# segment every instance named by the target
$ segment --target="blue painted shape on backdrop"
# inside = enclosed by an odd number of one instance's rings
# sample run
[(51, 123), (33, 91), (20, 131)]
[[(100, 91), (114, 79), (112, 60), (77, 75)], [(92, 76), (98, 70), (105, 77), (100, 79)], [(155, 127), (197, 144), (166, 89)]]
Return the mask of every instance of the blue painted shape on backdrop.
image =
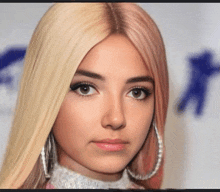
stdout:
[[(12, 47), (8, 49), (4, 52), (5, 53), (0, 54), (0, 71), (18, 61), (24, 59), (24, 58), (26, 51), (26, 47)], [(12, 82), (13, 78), (12, 76), (8, 75), (1, 75), (0, 78), (0, 84), (10, 84)]]
[(189, 60), (191, 71), (191, 77), (190, 77), (188, 86), (180, 101), (177, 105), (177, 112), (180, 113), (184, 112), (186, 109), (186, 107), (190, 100), (196, 101), (195, 102), (196, 106), (195, 113), (196, 116), (201, 116), (203, 112), (204, 108), (204, 105), (207, 94), (207, 90), (208, 84), (210, 77), (217, 73), (217, 71), (220, 75), (220, 66), (216, 67), (217, 66), (213, 66), (213, 53), (210, 51), (205, 50), (202, 54), (193, 56), (189, 58)]

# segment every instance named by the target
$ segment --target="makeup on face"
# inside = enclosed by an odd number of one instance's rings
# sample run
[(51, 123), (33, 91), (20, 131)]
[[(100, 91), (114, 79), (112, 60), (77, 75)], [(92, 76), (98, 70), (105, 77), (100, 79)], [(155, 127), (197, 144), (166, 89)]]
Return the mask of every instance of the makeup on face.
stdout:
[(103, 150), (110, 151), (119, 151), (124, 150), (126, 146), (128, 143), (129, 142), (119, 139), (111, 139), (107, 138), (109, 139), (98, 140), (100, 141), (95, 141), (93, 142), (97, 145), (96, 146)]
[[(70, 90), (71, 90), (77, 93), (81, 96), (90, 96), (98, 92), (99, 92), (98, 87), (95, 83), (92, 82), (95, 80), (99, 80), (102, 82), (106, 82), (105, 77), (99, 74), (86, 70), (77, 70), (76, 73), (75, 78), (79, 77), (80, 81), (78, 81), (74, 82), (74, 78), (70, 86)], [(136, 76), (138, 77), (133, 77), (126, 80), (125, 85), (131, 85), (133, 84), (137, 86), (133, 86), (128, 95), (137, 99), (138, 100), (144, 100), (153, 93), (154, 82), (153, 78), (149, 76)], [(142, 82), (142, 83), (147, 82), (148, 86), (142, 86), (137, 84)], [(82, 79), (89, 79), (89, 81), (87, 80), (82, 81), (84, 80)], [(148, 83), (152, 84), (150, 87)], [(85, 77), (87, 78), (82, 78)]]
[(74, 76), (70, 85), (70, 89), (63, 102), (53, 127), (53, 131), (59, 151), (59, 163), (81, 174), (102, 180), (104, 178), (112, 179), (119, 178), (121, 173), (133, 158), (139, 151), (143, 145), (151, 125), (154, 111), (154, 80), (150, 75), (139, 53), (126, 37), (119, 35), (112, 35), (91, 49), (80, 64)]

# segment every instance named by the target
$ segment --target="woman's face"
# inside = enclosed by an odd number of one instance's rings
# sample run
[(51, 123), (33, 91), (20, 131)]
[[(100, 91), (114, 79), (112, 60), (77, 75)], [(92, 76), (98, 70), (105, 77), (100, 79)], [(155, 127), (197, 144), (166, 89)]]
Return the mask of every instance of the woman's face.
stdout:
[(60, 164), (70, 169), (87, 176), (101, 180), (115, 180), (119, 179), (123, 170), (132, 159), (139, 151), (144, 142), (150, 127), (152, 121), (154, 110), (154, 87), (153, 80), (148, 71), (141, 57), (136, 49), (126, 37), (119, 35), (112, 35), (103, 41), (90, 50), (79, 66), (73, 78), (70, 86), (70, 90), (65, 97), (54, 125), (53, 132), (58, 145), (58, 160)]

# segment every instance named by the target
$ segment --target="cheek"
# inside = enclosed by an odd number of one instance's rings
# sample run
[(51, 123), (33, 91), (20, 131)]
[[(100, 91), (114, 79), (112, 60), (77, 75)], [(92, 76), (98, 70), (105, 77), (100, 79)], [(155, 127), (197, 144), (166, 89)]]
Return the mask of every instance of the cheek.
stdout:
[(63, 141), (68, 142), (73, 145), (82, 145), (94, 134), (93, 132), (95, 131), (92, 126), (97, 124), (98, 117), (100, 116), (98, 110), (93, 110), (97, 108), (97, 102), (90, 102), (82, 101), (82, 99), (78, 99), (72, 92), (68, 93), (63, 102), (55, 122), (53, 128), (53, 132), (55, 137), (58, 142), (59, 142), (59, 140), (61, 145)]
[[(53, 128), (53, 132), (56, 139), (58, 143), (64, 147), (67, 145), (72, 145), (78, 144), (80, 143), (75, 140), (79, 139), (84, 140), (84, 131), (82, 128), (86, 126), (83, 126), (82, 115), (83, 114), (80, 110), (73, 101), (70, 100), (69, 97), (66, 97), (63, 102), (55, 122)], [(78, 135), (77, 136), (77, 137), (74, 136)]]
[(133, 124), (133, 128), (132, 130), (131, 137), (133, 137), (133, 139), (137, 144), (138, 146), (142, 145), (145, 140), (151, 125), (152, 119), (153, 116), (148, 116), (148, 117), (147, 119), (145, 114), (145, 117), (141, 118), (137, 118), (138, 122), (137, 120), (136, 124)]
[(130, 126), (128, 126), (130, 130), (129, 132), (130, 136), (134, 142), (136, 142), (137, 145), (136, 146), (140, 147), (143, 143), (145, 140), (151, 125), (153, 117), (154, 111), (154, 100), (152, 97), (152, 99), (145, 103), (139, 103), (135, 106), (137, 107), (132, 106), (132, 110), (128, 110), (128, 115), (130, 120), (129, 122)]

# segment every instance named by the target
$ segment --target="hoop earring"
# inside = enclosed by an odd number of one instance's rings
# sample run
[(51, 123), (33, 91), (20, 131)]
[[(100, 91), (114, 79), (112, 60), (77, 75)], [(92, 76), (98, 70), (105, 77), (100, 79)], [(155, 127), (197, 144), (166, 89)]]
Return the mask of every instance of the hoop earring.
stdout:
[(46, 141), (45, 146), (42, 148), (41, 153), (41, 158), (43, 166), (45, 176), (48, 180), (51, 176), (50, 173), (52, 170), (54, 165), (57, 160), (56, 150), (54, 137), (52, 133), (50, 133)]
[(46, 160), (45, 147), (43, 147), (41, 151), (41, 157), (44, 171), (45, 176), (48, 180), (50, 177), (50, 176), (48, 172), (47, 164)]
[(128, 167), (126, 169), (128, 174), (132, 177), (137, 180), (146, 180), (150, 178), (157, 173), (158, 170), (161, 164), (163, 152), (163, 143), (158, 132), (158, 130), (154, 122), (153, 124), (156, 134), (158, 142), (158, 155), (157, 162), (155, 166), (153, 171), (150, 173), (144, 176), (141, 176), (143, 175), (133, 173)]

